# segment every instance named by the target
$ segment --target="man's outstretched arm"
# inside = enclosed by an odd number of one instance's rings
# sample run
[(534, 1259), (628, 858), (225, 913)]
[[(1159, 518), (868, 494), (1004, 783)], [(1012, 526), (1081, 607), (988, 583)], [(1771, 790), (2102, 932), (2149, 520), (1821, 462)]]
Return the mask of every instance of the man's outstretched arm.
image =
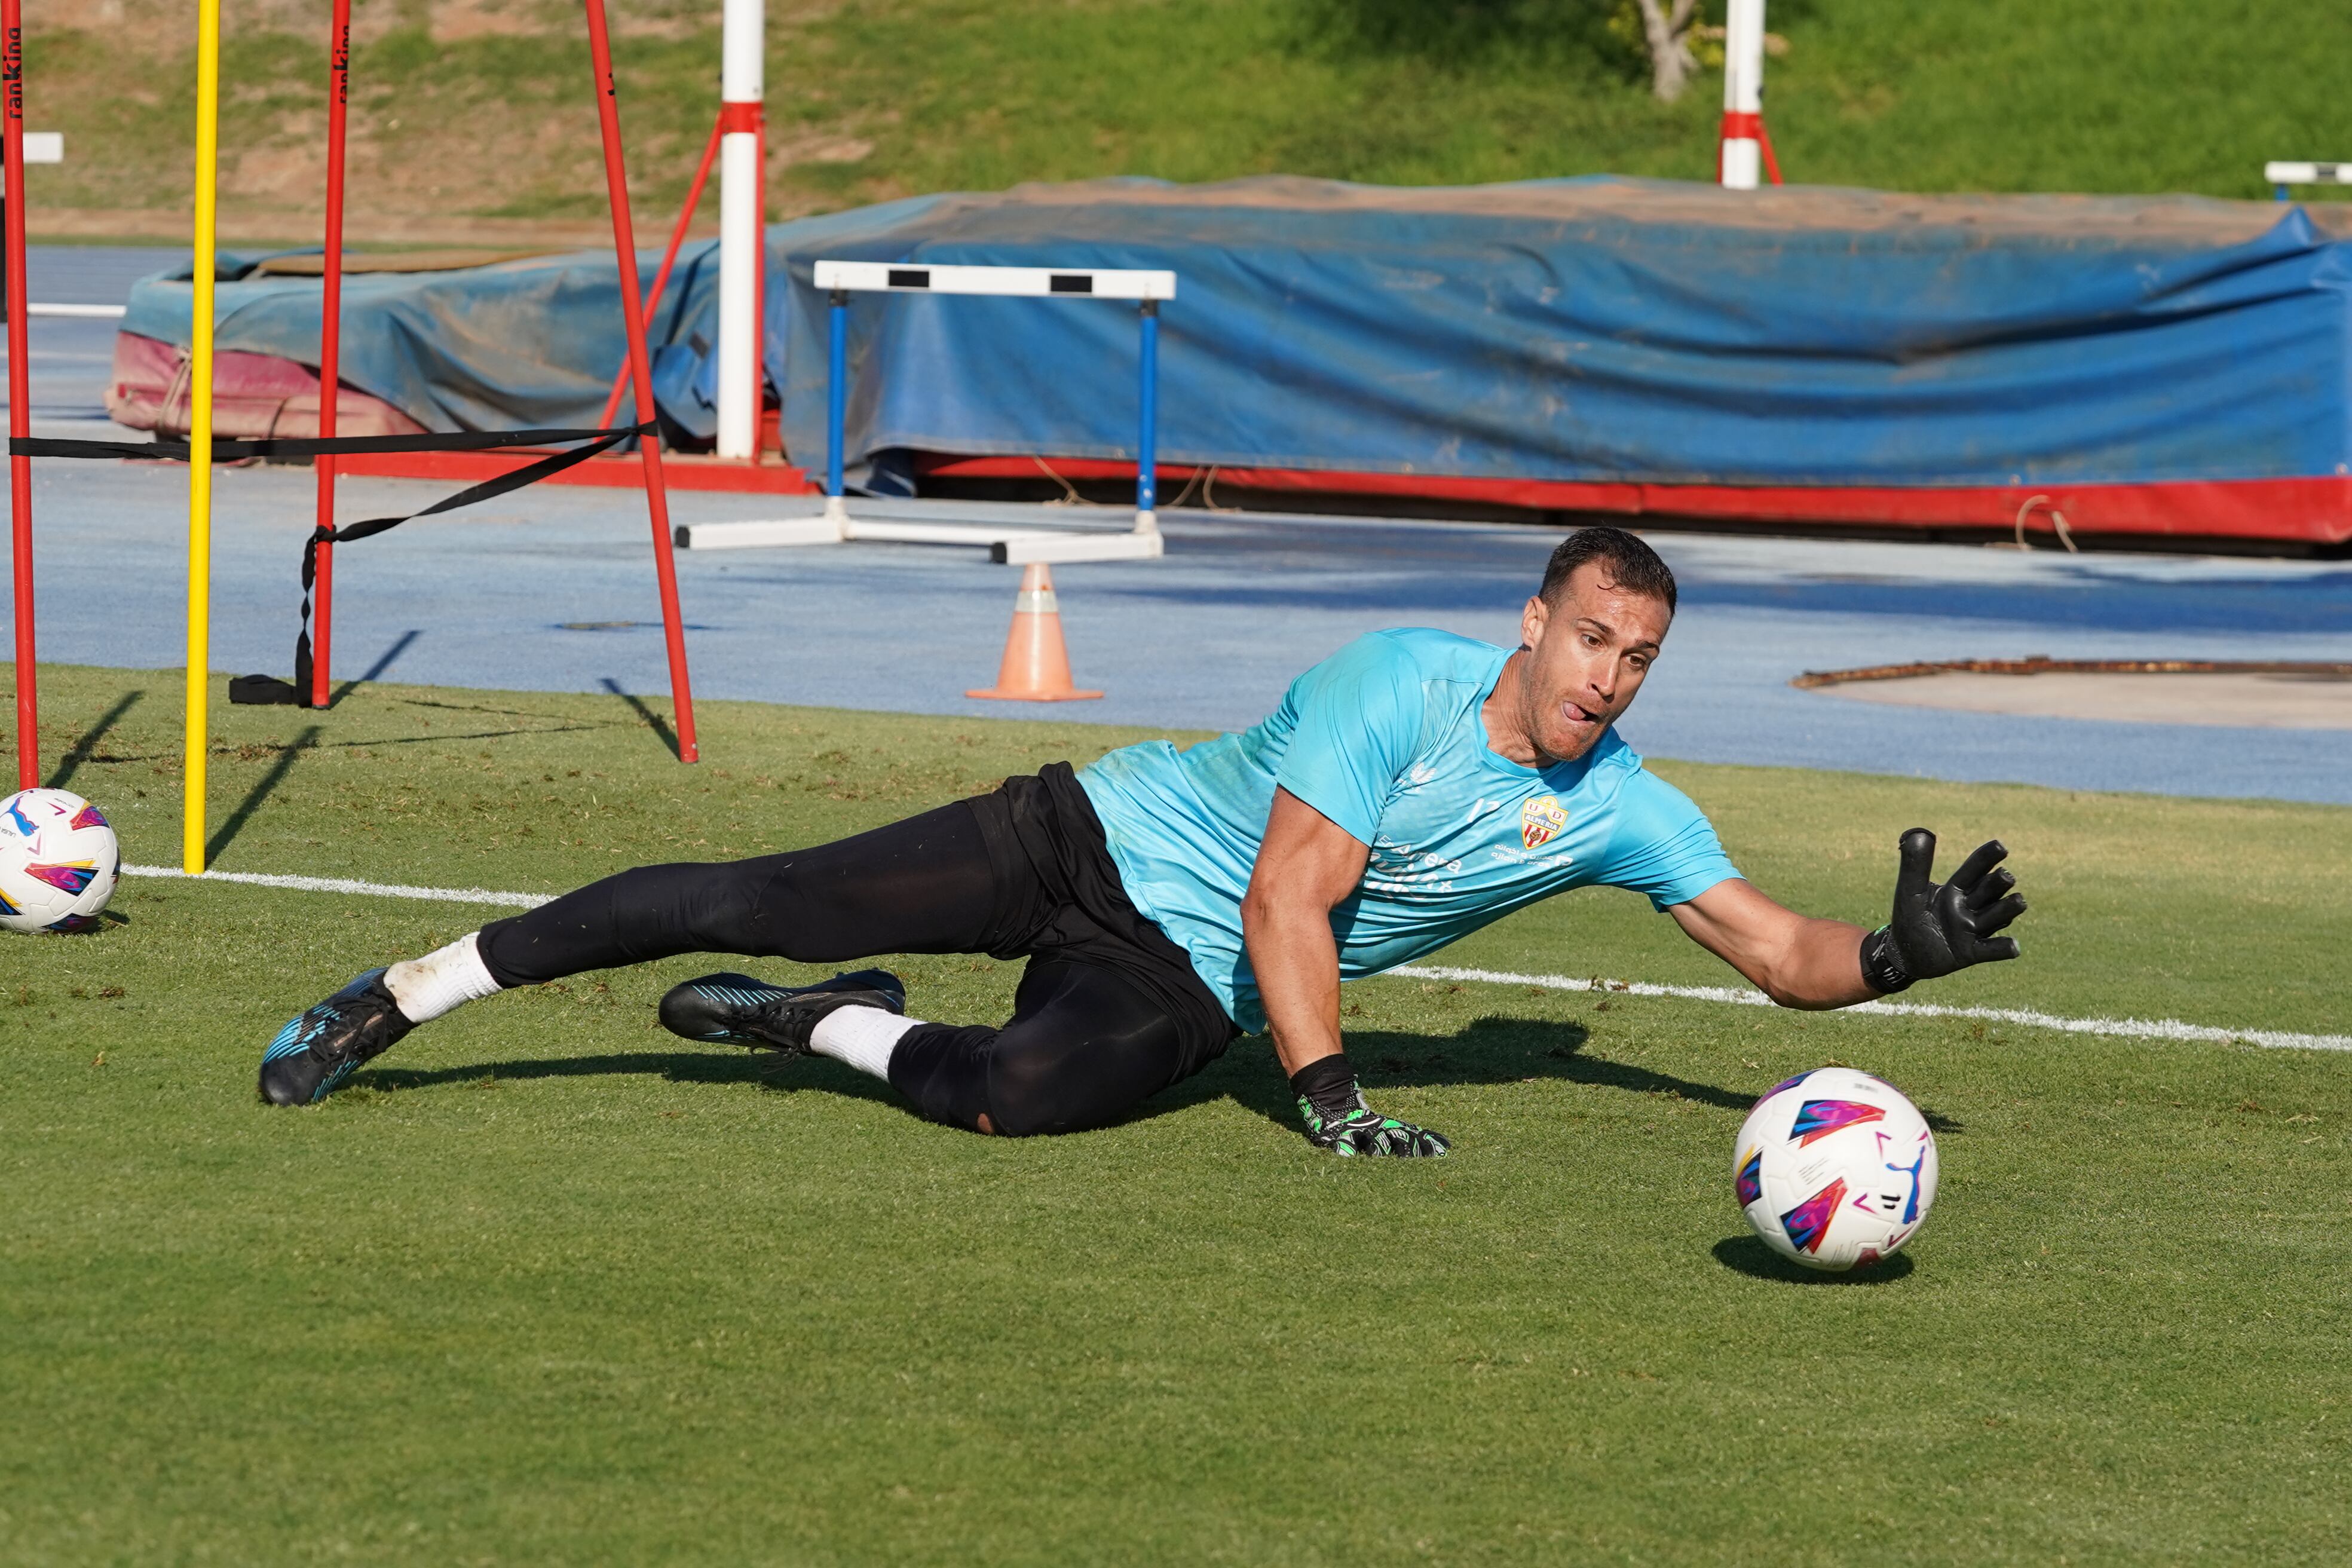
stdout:
[(1339, 1024), (1338, 946), (1330, 923), (1331, 910), (1357, 889), (1368, 863), (1369, 847), (1286, 790), (1277, 789), (1241, 912), (1248, 955), (1282, 1066), (1297, 1095), (1310, 1142), (1341, 1154), (1433, 1155), (1445, 1153), (1447, 1142), (1437, 1134), (1379, 1115), (1366, 1105), (1343, 1050)]
[(1934, 978), (1981, 963), (2014, 959), (2020, 951), (2015, 940), (1998, 934), (2027, 909), (2009, 870), (1997, 868), (2007, 850), (1996, 840), (1979, 847), (1944, 884), (1932, 881), (1935, 837), (1924, 828), (1913, 828), (1902, 835), (1893, 913), (1888, 924), (1873, 931), (1842, 921), (1805, 917), (1779, 904), (1742, 879), (1727, 880), (1670, 910), (1687, 935), (1723, 959), (1782, 1006), (1809, 1009), (1837, 1008), (1902, 990), (1917, 980)]

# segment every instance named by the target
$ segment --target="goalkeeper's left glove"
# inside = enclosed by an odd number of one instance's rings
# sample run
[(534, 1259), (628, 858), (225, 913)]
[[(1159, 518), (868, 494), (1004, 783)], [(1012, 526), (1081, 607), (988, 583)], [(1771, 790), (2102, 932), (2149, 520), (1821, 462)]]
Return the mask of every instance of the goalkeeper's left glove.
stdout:
[(1366, 1104), (1354, 1073), (1344, 1053), (1336, 1053), (1309, 1064), (1291, 1078), (1310, 1143), (1343, 1156), (1436, 1157), (1447, 1153), (1451, 1145), (1441, 1134), (1376, 1113)]

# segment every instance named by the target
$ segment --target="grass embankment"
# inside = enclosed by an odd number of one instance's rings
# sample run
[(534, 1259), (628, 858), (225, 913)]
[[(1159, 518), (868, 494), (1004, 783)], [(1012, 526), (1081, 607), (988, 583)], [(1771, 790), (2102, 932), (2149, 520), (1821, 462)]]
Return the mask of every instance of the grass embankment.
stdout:
[[(1709, 179), (1719, 79), (1704, 70), (1677, 105), (1655, 102), (1628, 27), (1632, 0), (854, 0), (835, 6), (771, 6), (771, 158), (777, 206), (785, 216), (915, 193), (1124, 174), (1196, 182), (1272, 171), (1394, 184), (1459, 183), (1602, 172)], [(2344, 156), (2339, 62), (2352, 53), (2352, 11), (2332, 0), (2281, 0), (2226, 20), (2198, 0), (2156, 0), (2133, 7), (2020, 0), (1784, 0), (1770, 17), (1790, 47), (1768, 68), (1772, 132), (1792, 179), (1914, 190), (2186, 191), (2260, 197), (2265, 159)], [(520, 237), (534, 220), (552, 237), (594, 238), (603, 199), (578, 6), (551, 0), (362, 0), (354, 66), (354, 235), (377, 240)], [(167, 0), (36, 0), (27, 50), (31, 123), (68, 132), (69, 163), (29, 173), (35, 232), (183, 234), (193, 112), (192, 12)], [(324, 13), (292, 0), (232, 6), (225, 49), (225, 203), (232, 233), (282, 240), (314, 238), (322, 169)], [(718, 8), (700, 0), (647, 0), (614, 6), (625, 119), (647, 222), (675, 211), (715, 110)]]
[[(362, 967), (446, 940), (494, 911), (215, 884), (131, 880), (101, 935), (0, 941), (0, 1177), (10, 1236), (0, 1263), (0, 1560), (1503, 1562), (2333, 1561), (2344, 1539), (2346, 1271), (2352, 1258), (2352, 1088), (2339, 1058), (1391, 979), (1349, 988), (1349, 1045), (1379, 1101), (1454, 1135), (1457, 1155), (1423, 1167), (1337, 1162), (1304, 1144), (1263, 1041), (1249, 1040), (1128, 1126), (1066, 1140), (1002, 1142), (926, 1125), (845, 1069), (681, 1047), (651, 1012), (691, 959), (498, 998), (422, 1031), (318, 1110), (270, 1111), (251, 1099), (258, 1050), (285, 1016)], [(214, 758), (221, 867), (550, 891), (638, 860), (750, 853), (835, 837), (1131, 737), (1102, 728), (706, 705), (704, 765), (681, 770), (625, 700), (381, 687), (324, 715), (219, 707)], [(1958, 844), (2003, 834), (2032, 899), (2025, 962), (1932, 987), (1933, 997), (2297, 1029), (2343, 1028), (2348, 812), (1669, 764), (1759, 882), (1811, 908), (1867, 920), (1883, 906), (1895, 833), (1920, 819)], [(1832, 1058), (1885, 1072), (1939, 1118), (1946, 1188), (1914, 1254), (1863, 1283), (1792, 1279), (1748, 1240), (1727, 1190), (1730, 1138), (1750, 1098), (1788, 1072)], [(177, 703), (170, 672), (45, 671), (53, 773), (110, 808), (133, 861), (176, 858)], [(1675, 980), (1722, 977), (1636, 900), (1591, 893), (1529, 910), (1449, 953), (1459, 963)], [(918, 1011), (956, 1020), (1003, 1008), (1016, 969), (982, 958), (904, 961)]]

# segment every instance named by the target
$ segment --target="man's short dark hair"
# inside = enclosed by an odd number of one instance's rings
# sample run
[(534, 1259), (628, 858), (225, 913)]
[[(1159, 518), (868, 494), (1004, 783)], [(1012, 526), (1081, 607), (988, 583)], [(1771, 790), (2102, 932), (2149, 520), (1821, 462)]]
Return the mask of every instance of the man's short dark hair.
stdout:
[(1547, 565), (1538, 596), (1551, 604), (1578, 567), (1591, 561), (1603, 564), (1606, 579), (1621, 589), (1663, 600), (1671, 614), (1676, 606), (1676, 583), (1669, 567), (1646, 542), (1630, 531), (1609, 526), (1589, 526), (1574, 531), (1555, 548)]

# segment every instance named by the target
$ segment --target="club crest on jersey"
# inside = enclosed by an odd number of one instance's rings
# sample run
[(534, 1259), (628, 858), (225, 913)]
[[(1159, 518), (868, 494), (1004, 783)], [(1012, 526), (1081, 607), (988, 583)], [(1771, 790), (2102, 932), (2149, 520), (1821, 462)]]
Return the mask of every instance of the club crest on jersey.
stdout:
[(1523, 844), (1529, 850), (1539, 848), (1563, 831), (1568, 824), (1568, 813), (1553, 795), (1542, 795), (1531, 798), (1523, 804), (1521, 815), (1521, 834)]

